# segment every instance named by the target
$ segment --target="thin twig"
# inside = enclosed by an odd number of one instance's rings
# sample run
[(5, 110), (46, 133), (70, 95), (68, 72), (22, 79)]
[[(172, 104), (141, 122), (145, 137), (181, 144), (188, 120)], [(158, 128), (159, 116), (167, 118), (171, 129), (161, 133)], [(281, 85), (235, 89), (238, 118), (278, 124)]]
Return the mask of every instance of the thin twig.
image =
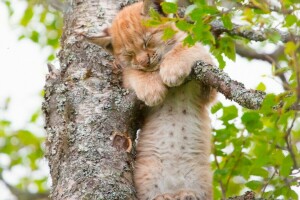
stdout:
[[(226, 200), (224, 199), (226, 199), (226, 189), (224, 187), (222, 180), (218, 180), (219, 183), (221, 188), (222, 194), (222, 199)], [(218, 163), (216, 152), (216, 148), (212, 148), (214, 149), (213, 155), (215, 160), (216, 166), (218, 170), (221, 170), (219, 162)]]
[(287, 148), (291, 156), (293, 163), (293, 167), (294, 169), (298, 169), (298, 165), (295, 154), (293, 150), (293, 148), (290, 141), (291, 133), (292, 130), (294, 126), (294, 124), (297, 118), (297, 114), (298, 114), (296, 111), (292, 122), (290, 127), (289, 128), (286, 132), (286, 134), (284, 138), (287, 146)]
[[(256, 59), (268, 62), (269, 63), (274, 66), (276, 70), (279, 70), (280, 68), (278, 61), (278, 56), (284, 53), (284, 48), (283, 46), (279, 46), (274, 52), (270, 54), (260, 53), (257, 52), (253, 49), (248, 46), (242, 44), (238, 42), (236, 42), (235, 45), (236, 49), (236, 53), (243, 57), (252, 59)], [(283, 73), (277, 73), (276, 76), (278, 76), (280, 79), (282, 83), (282, 85), (285, 90), (289, 90), (290, 89), (289, 84), (286, 78)]]
[(274, 173), (272, 175), (268, 180), (266, 184), (264, 186), (262, 190), (262, 198), (264, 196), (265, 192), (266, 189), (269, 184), (274, 177), (277, 172), (276, 168), (275, 170), (274, 168)]

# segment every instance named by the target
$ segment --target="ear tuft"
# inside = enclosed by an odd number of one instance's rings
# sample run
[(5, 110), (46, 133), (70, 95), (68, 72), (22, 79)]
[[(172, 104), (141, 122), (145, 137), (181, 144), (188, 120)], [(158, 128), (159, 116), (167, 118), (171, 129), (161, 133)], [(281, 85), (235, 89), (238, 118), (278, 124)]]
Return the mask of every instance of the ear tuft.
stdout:
[(111, 37), (109, 28), (105, 28), (101, 33), (95, 36), (92, 36), (86, 37), (88, 41), (99, 46), (100, 46), (111, 53), (113, 52), (112, 43), (112, 39)]
[(153, 0), (152, 3), (153, 1), (152, 8), (160, 14), (162, 15), (166, 15), (165, 14), (162, 9), (161, 3), (164, 1), (161, 0)]
[(152, 8), (160, 14), (165, 16), (166, 15), (163, 11), (162, 8), (161, 3), (165, 1), (161, 0), (144, 0), (143, 2), (144, 6), (143, 10), (143, 14), (148, 15), (151, 8)]

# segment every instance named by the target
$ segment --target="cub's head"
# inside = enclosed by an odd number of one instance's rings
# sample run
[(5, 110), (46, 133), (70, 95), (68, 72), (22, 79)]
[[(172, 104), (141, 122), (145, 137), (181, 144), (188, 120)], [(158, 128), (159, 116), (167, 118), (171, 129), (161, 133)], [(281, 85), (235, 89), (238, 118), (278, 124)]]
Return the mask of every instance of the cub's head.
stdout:
[[(147, 11), (143, 2), (139, 2), (126, 7), (117, 14), (110, 28), (106, 29), (102, 37), (93, 38), (89, 38), (89, 41), (101, 46), (113, 54), (121, 66), (146, 71), (154, 71), (158, 69), (158, 65), (165, 55), (173, 46), (176, 41), (174, 38), (167, 41), (162, 40), (164, 25), (157, 27), (147, 27), (142, 23), (146, 20), (149, 19)], [(161, 1), (151, 1), (154, 2), (150, 6), (163, 15), (160, 5)]]

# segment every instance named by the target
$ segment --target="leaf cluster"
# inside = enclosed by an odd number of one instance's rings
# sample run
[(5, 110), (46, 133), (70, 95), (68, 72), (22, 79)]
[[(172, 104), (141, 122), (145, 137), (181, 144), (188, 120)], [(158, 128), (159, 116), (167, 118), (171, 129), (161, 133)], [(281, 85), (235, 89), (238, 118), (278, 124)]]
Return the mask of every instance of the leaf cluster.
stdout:
[[(278, 32), (272, 30), (276, 29), (286, 31), (293, 35), (300, 36), (300, 22), (296, 12), (300, 9), (300, 3), (292, 0), (284, 0), (279, 2), (280, 6), (270, 5), (268, 1), (262, 1), (252, 0), (248, 1), (238, 0), (225, 2), (216, 0), (212, 6), (203, 0), (195, 0), (185, 11), (184, 16), (178, 14), (180, 10), (176, 3), (164, 2), (160, 5), (168, 17), (161, 16), (152, 9), (151, 14), (152, 18), (145, 24), (151, 26), (157, 26), (168, 23), (174, 23), (179, 30), (188, 33), (183, 42), (187, 45), (194, 45), (197, 41), (209, 46), (212, 53), (218, 61), (220, 69), (226, 66), (225, 57), (234, 61), (236, 57), (236, 41), (251, 47), (251, 41), (234, 33), (252, 30), (257, 30), (265, 33), (266, 41), (259, 45), (263, 47), (271, 43), (284, 50), (275, 55), (260, 53), (256, 57), (249, 53), (249, 59), (265, 56), (265, 60), (272, 63), (273, 77), (279, 76), (285, 91), (281, 94), (271, 94), (267, 95), (260, 110), (254, 111), (239, 108), (235, 105), (225, 106), (218, 102), (212, 109), (212, 113), (217, 116), (217, 124), (221, 125), (214, 127), (213, 140), (213, 148), (214, 190), (215, 199), (223, 199), (240, 194), (246, 190), (256, 191), (257, 196), (267, 199), (299, 199), (294, 189), (299, 183), (299, 167), (300, 157), (298, 148), (300, 140), (300, 128), (299, 111), (290, 109), (294, 105), (300, 104), (300, 42), (295, 37), (285, 43), (281, 42), (282, 38)], [(221, 21), (226, 31), (222, 32), (212, 32), (211, 22), (215, 20)], [(176, 31), (169, 27), (165, 31), (164, 36), (165, 40), (172, 38)], [(262, 83), (258, 83), (258, 90), (267, 90), (266, 86)], [(244, 26), (237, 27), (233, 21), (238, 22)]]
[[(48, 4), (44, 1), (28, 0), (20, 2), (17, 1), (3, 0), (4, 5), (6, 6), (8, 11), (12, 26), (16, 28), (19, 32), (19, 40), (28, 39), (35, 43), (39, 45), (44, 49), (47, 49), (49, 52), (48, 60), (50, 61), (55, 58), (55, 54), (57, 50), (60, 46), (59, 41), (60, 36), (61, 38), (63, 22), (62, 13), (61, 13), (50, 8)], [(16, 9), (23, 7), (16, 4), (25, 4), (21, 11)], [(19, 12), (24, 13), (20, 16)]]
[[(50, 188), (47, 184), (48, 174), (44, 172), (44, 168), (43, 164), (45, 161), (43, 157), (44, 155), (44, 149), (42, 145), (44, 141), (44, 132), (38, 123), (41, 121), (41, 111), (39, 110), (33, 113), (25, 128), (17, 129), (13, 128), (12, 122), (5, 117), (7, 112), (9, 111), (9, 104), (10, 100), (8, 97), (0, 108), (0, 160), (3, 160), (0, 163), (0, 181), (4, 183), (18, 199), (20, 194), (45, 193)], [(7, 178), (13, 174), (13, 177)], [(14, 183), (11, 183), (12, 179)], [(25, 197), (21, 198), (25, 200)]]

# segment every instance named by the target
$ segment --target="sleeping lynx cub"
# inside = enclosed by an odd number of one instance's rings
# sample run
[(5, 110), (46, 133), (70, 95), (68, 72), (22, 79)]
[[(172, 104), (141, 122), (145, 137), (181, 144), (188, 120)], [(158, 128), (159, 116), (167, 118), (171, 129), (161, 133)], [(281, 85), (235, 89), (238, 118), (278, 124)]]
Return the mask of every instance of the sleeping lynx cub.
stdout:
[[(139, 2), (125, 8), (117, 15), (111, 26), (106, 32), (106, 37), (90, 39), (91, 41), (111, 51), (120, 65), (124, 68), (123, 73), (124, 86), (133, 90), (139, 99), (143, 101), (150, 107), (140, 134), (137, 149), (134, 178), (138, 199), (143, 200), (162, 200), (166, 199), (191, 200), (212, 200), (212, 176), (209, 162), (210, 148), (210, 121), (207, 108), (215, 95), (215, 91), (195, 81), (184, 83), (185, 78), (190, 74), (193, 63), (198, 59), (213, 64), (210, 56), (200, 43), (190, 48), (182, 45), (182, 41), (186, 34), (178, 31), (172, 39), (166, 41), (162, 40), (163, 29), (166, 25), (158, 27), (145, 27), (142, 22), (148, 18), (143, 10), (143, 3)], [(152, 6), (161, 11), (159, 2)]]

